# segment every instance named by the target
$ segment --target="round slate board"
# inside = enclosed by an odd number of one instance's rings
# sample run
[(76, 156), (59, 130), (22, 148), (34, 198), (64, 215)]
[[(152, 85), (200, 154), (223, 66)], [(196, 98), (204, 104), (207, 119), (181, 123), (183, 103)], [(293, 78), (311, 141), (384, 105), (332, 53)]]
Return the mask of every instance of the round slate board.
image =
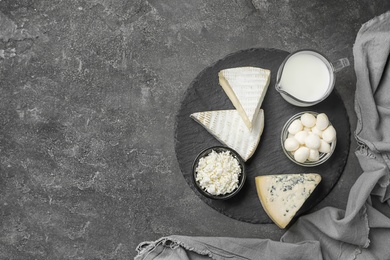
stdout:
[[(185, 179), (194, 192), (206, 203), (211, 207), (229, 217), (242, 221), (252, 223), (272, 223), (260, 204), (255, 185), (255, 176), (288, 173), (319, 173), (322, 177), (321, 183), (296, 215), (301, 215), (324, 199), (334, 186), (342, 173), (349, 153), (350, 137), (350, 128), (347, 112), (341, 99), (335, 89), (326, 100), (314, 106), (305, 108), (293, 106), (286, 102), (274, 88), (278, 67), (289, 53), (285, 51), (274, 49), (249, 49), (229, 55), (201, 72), (192, 83), (185, 94), (176, 118), (175, 133), (175, 149), (180, 168)], [(243, 66), (253, 66), (271, 70), (271, 81), (262, 106), (265, 113), (265, 126), (260, 142), (254, 155), (246, 162), (247, 178), (245, 185), (238, 195), (226, 201), (211, 200), (201, 195), (195, 188), (191, 178), (192, 165), (198, 153), (211, 146), (222, 145), (200, 125), (190, 118), (190, 113), (205, 111), (227, 109), (235, 109), (218, 82), (218, 72), (223, 69)], [(290, 117), (299, 112), (307, 110), (326, 113), (337, 131), (337, 144), (335, 152), (329, 160), (320, 166), (308, 168), (297, 165), (290, 161), (281, 150), (280, 136), (283, 125)]]

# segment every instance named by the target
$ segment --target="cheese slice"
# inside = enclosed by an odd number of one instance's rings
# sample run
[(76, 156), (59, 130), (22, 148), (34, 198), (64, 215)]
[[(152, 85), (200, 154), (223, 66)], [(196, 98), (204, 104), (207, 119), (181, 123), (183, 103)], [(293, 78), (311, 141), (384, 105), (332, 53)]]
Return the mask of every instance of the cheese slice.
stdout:
[(237, 68), (232, 68), (221, 70), (219, 73), (219, 83), (233, 104), (240, 114), (247, 128), (251, 130), (265, 96), (270, 80), (270, 70), (254, 67), (239, 67)]
[(285, 228), (291, 221), (298, 211), (309, 197), (321, 180), (321, 175), (314, 173), (303, 173), (301, 174), (284, 174), (278, 175), (258, 176), (255, 178), (256, 188), (260, 201), (265, 211), (275, 224), (281, 228)]
[(244, 161), (247, 161), (254, 153), (259, 143), (264, 127), (264, 112), (262, 108), (258, 114), (252, 131), (249, 131), (242, 119), (237, 110), (224, 110), (200, 112), (191, 114), (190, 117), (200, 124), (212, 135), (223, 144), (233, 149), (241, 156)]

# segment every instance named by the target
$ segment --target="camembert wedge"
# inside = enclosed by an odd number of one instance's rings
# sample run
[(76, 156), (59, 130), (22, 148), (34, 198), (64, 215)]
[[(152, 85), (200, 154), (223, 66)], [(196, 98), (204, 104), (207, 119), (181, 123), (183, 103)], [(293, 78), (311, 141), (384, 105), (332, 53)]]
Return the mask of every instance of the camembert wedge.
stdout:
[(257, 176), (255, 179), (257, 192), (261, 203), (265, 211), (275, 224), (281, 228), (285, 228), (291, 221), (298, 211), (309, 197), (313, 191), (321, 181), (321, 175), (314, 173), (304, 173), (300, 174), (286, 174), (262, 176)]
[(222, 70), (218, 73), (219, 78), (219, 83), (239, 113), (248, 129), (251, 130), (255, 120), (263, 102), (270, 80), (270, 70), (254, 67), (239, 67), (235, 68), (231, 68)]
[(194, 113), (189, 116), (201, 125), (221, 143), (233, 149), (241, 156), (244, 161), (247, 161), (254, 153), (259, 143), (264, 127), (264, 111), (261, 109), (256, 118), (252, 131), (247, 128), (237, 110), (223, 110), (200, 112)]

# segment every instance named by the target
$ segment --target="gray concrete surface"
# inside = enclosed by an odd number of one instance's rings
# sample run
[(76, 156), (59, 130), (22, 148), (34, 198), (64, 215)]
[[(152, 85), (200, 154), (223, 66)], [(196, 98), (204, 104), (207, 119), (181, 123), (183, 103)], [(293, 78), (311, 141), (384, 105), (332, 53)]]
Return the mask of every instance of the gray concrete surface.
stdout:
[[(356, 34), (362, 23), (390, 9), (390, 1), (321, 1), (297, 0), (269, 1), (265, 0), (205, 1), (151, 0), (147, 1), (105, 0), (0, 0), (0, 259), (133, 259), (138, 243), (172, 234), (200, 236), (226, 236), (279, 239), (284, 232), (274, 225), (254, 225), (228, 218), (203, 203), (187, 185), (179, 169), (174, 150), (174, 130), (175, 116), (186, 88), (201, 70), (232, 52), (253, 47), (270, 47), (290, 51), (303, 48), (311, 48), (322, 52), (332, 59), (347, 57), (353, 62), (352, 49)], [(350, 188), (361, 172), (354, 154), (356, 143), (352, 140), (351, 150), (345, 171), (331, 194), (315, 208), (329, 206), (344, 208)], [(353, 102), (356, 78), (352, 66), (339, 73), (337, 89), (345, 102), (353, 132), (356, 125)]]

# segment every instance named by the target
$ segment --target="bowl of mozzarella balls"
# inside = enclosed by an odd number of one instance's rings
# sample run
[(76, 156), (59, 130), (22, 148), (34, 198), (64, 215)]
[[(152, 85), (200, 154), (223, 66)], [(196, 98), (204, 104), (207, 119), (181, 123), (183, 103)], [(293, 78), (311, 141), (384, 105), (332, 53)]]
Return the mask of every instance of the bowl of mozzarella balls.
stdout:
[(323, 163), (329, 159), (334, 151), (335, 150), (337, 138), (335, 129), (329, 120), (328, 116), (324, 113), (319, 113), (310, 111), (306, 111), (293, 115), (285, 124), (281, 133), (281, 144), (284, 152), (289, 159), (295, 163), (302, 166), (309, 167), (317, 166)]

